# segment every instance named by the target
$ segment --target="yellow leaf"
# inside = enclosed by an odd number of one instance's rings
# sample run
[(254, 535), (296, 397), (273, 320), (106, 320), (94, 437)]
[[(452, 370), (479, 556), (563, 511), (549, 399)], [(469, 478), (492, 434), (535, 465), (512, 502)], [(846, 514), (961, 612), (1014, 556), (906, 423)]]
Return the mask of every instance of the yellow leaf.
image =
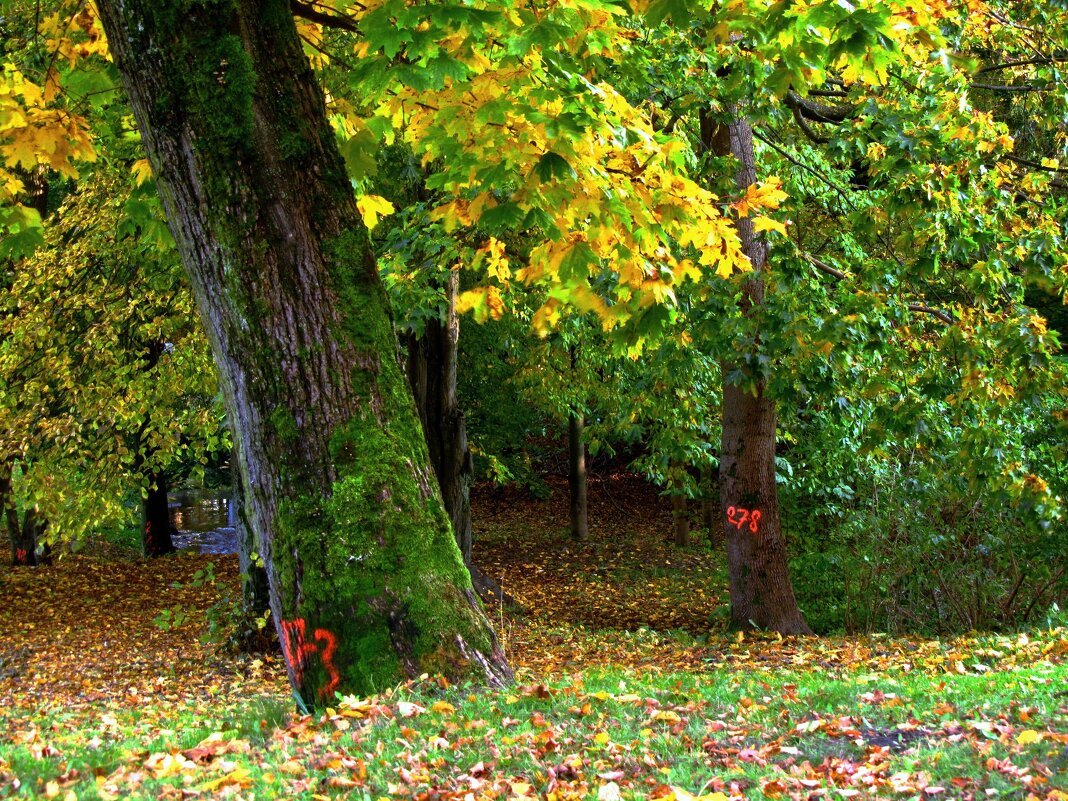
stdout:
[(1025, 745), (1040, 742), (1043, 736), (1041, 733), (1034, 730), (1024, 730), (1019, 733), (1016, 738), (1016, 742), (1021, 745)]
[(671, 790), (676, 801), (729, 801), (728, 796), (723, 793), (717, 792), (698, 796), (691, 793), (680, 787), (672, 786)]
[(754, 219), (753, 223), (754, 229), (758, 232), (765, 232), (771, 230), (775, 231), (785, 236), (787, 233), (786, 225), (779, 221), (769, 217), (759, 217)]
[(597, 733), (594, 737), (594, 742), (598, 745), (604, 745), (610, 742), (610, 738), (607, 732), (602, 731)]
[(653, 716), (654, 720), (671, 723), (677, 723), (681, 722), (681, 717), (675, 712), (671, 710), (658, 710)]
[(453, 704), (443, 701), (436, 701), (431, 707), (432, 712), (443, 714), (450, 714), (455, 713), (456, 709)]
[(151, 165), (147, 159), (143, 158), (136, 161), (133, 165), (132, 170), (137, 186), (140, 186), (153, 175)]
[(358, 197), (357, 202), (358, 209), (368, 229), (373, 229), (381, 216), (387, 216), (393, 213), (395, 209), (391, 202), (379, 196), (373, 195), (365, 195)]

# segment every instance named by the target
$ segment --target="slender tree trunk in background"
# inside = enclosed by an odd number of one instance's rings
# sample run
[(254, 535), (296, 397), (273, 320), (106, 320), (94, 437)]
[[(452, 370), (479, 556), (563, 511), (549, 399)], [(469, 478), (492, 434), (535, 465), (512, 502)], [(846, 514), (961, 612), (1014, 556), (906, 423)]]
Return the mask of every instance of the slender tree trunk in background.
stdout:
[(435, 470), (446, 511), (451, 520), (457, 543), (466, 564), (470, 565), (472, 546), (472, 519), (470, 501), (470, 487), (473, 475), (473, 465), (467, 439), (465, 418), (457, 400), (457, 371), (459, 348), (459, 320), (455, 310), (455, 302), (459, 285), (459, 273), (451, 272), (445, 287), (447, 306), (446, 321), (428, 320), (423, 336), (419, 337), (410, 334), (407, 339), (408, 358), (407, 371), (426, 439), (431, 463)]
[(142, 544), (144, 555), (148, 557), (155, 557), (171, 553), (176, 550), (171, 538), (172, 528), (168, 494), (168, 485), (163, 471), (153, 471), (146, 476), (147, 493), (142, 500)]
[[(587, 481), (584, 434), (585, 419), (580, 411), (573, 409), (570, 414), (568, 423), (569, 459), (569, 482), (571, 537), (577, 541), (585, 541), (589, 538), (588, 525)], [(577, 356), (577, 349), (575, 345), (570, 345), (570, 366), (573, 373), (576, 366)]]
[[(775, 474), (776, 410), (774, 401), (765, 395), (765, 382), (757, 376), (753, 388), (731, 383), (727, 377), (745, 366), (737, 364), (723, 364), (722, 435), (719, 472), (721, 501), (725, 515), (721, 520), (727, 548), (732, 625), (739, 628), (759, 628), (794, 634), (811, 634), (796, 601), (789, 574), (786, 547), (781, 525)], [(708, 113), (701, 115), (702, 139), (715, 156), (733, 156), (739, 164), (734, 183), (741, 193), (757, 181), (752, 128), (736, 109), (729, 123), (717, 125)], [(768, 269), (768, 247), (765, 239), (754, 230), (751, 216), (737, 220), (738, 235), (753, 267), (743, 285), (742, 312), (751, 317), (764, 305), (765, 289), (764, 274)]]
[(369, 693), (425, 672), (497, 684), (509, 682), (512, 675), (471, 585), (441, 500), (407, 382), (398, 363), (391, 313), (367, 234), (325, 113), (323, 96), (303, 53), (286, 0), (234, 0), (189, 4), (136, 0), (97, 0), (101, 18), (157, 178), (164, 207), (211, 342), (237, 450), (247, 518), (270, 579), (271, 608), (298, 701), (323, 703), (338, 693)]
[[(134, 471), (141, 474), (143, 494), (141, 508), (141, 537), (143, 554), (147, 557), (155, 557), (174, 552), (176, 549), (171, 538), (172, 528), (170, 515), (167, 482), (162, 470), (151, 466), (158, 451), (145, 441), (145, 433), (149, 425), (149, 420), (145, 419), (136, 435), (136, 452)], [(165, 350), (165, 342), (158, 340), (147, 345), (144, 367), (146, 373), (156, 368)]]
[(673, 521), (674, 542), (677, 546), (686, 547), (690, 545), (690, 523), (688, 513), (687, 497), (684, 493), (682, 480), (677, 477), (672, 479), (671, 496), (672, 513)]
[(581, 413), (573, 411), (569, 417), (569, 481), (571, 536), (575, 541), (586, 541), (589, 535), (588, 526), (587, 475), (585, 457), (584, 428), (584, 418)]
[(13, 566), (38, 566), (51, 564), (51, 550), (47, 543), (42, 543), (41, 539), (47, 527), (47, 521), (40, 518), (38, 510), (34, 507), (28, 508), (20, 520), (14, 496), (14, 486), (12, 480), (16, 458), (10, 457), (0, 462), (0, 501), (3, 505), (6, 528), (11, 550)]
[(483, 572), (473, 560), (473, 524), (469, 489), (473, 481), (473, 462), (467, 439), (466, 420), (458, 402), (457, 387), (460, 322), (455, 310), (455, 303), (459, 288), (459, 273), (451, 272), (444, 288), (447, 304), (445, 321), (429, 320), (422, 336), (407, 335), (407, 374), (415, 399), (431, 462), (462, 558), (469, 571), (473, 586), (483, 600), (514, 603), (495, 580)]

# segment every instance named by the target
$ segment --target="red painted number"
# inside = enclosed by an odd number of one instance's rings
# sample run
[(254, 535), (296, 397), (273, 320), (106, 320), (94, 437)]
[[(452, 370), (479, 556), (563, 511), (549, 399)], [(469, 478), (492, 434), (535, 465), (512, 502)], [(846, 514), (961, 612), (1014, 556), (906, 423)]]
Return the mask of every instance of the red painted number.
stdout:
[(28, 554), (27, 550), (21, 548), (16, 550), (16, 560), (17, 564), (25, 564), (27, 561)]
[(320, 689), (319, 694), (325, 698), (334, 692), (339, 682), (339, 674), (332, 662), (332, 658), (336, 648), (336, 638), (330, 631), (320, 628), (314, 630), (313, 642), (306, 642), (306, 625), (304, 619), (297, 619), (290, 621), (281, 621), (283, 645), (288, 662), (292, 665), (297, 682), (301, 682), (306, 665), (310, 656), (318, 653), (321, 661), (330, 676), (329, 682)]
[(727, 510), (727, 520), (739, 530), (747, 523), (751, 532), (755, 534), (759, 529), (759, 524), (762, 514), (759, 510), (749, 510), (738, 507), (730, 506)]

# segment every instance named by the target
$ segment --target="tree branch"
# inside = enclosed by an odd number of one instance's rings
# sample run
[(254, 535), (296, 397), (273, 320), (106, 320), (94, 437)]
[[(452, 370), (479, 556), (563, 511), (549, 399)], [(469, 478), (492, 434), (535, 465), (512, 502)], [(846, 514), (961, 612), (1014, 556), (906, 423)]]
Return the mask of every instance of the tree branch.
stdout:
[(833, 277), (837, 280), (846, 280), (850, 277), (844, 272), (827, 264), (819, 259), (807, 253), (801, 253), (802, 258), (822, 272)]
[(970, 88), (996, 92), (1015, 93), (1037, 92), (1046, 91), (1044, 87), (1038, 87), (1026, 84), (1024, 85), (1004, 85), (981, 83), (973, 83), (969, 84)]
[[(801, 257), (818, 270), (832, 277), (836, 280), (847, 280), (851, 277), (846, 273), (831, 266), (810, 254), (802, 252)], [(947, 312), (922, 304), (913, 303), (907, 305), (907, 309), (912, 312), (932, 315), (949, 326), (956, 323)]]
[(1006, 159), (1014, 163), (1034, 169), (1047, 172), (1068, 174), (1068, 169), (1062, 168), (1044, 166), (1040, 163), (1010, 155), (1006, 155)]
[(976, 71), (976, 75), (984, 74), (1005, 69), (1021, 66), (1042, 65), (1049, 65), (1063, 62), (1068, 60), (1062, 57), (1051, 56), (1044, 58), (1022, 59), (1005, 62), (987, 66)]
[(947, 312), (921, 304), (908, 304), (907, 309), (913, 312), (927, 314), (931, 315), (948, 325), (952, 325), (956, 322)]
[(788, 106), (807, 119), (816, 122), (835, 124), (839, 124), (850, 118), (855, 111), (855, 107), (851, 105), (845, 105), (839, 106), (817, 102), (803, 97), (794, 91), (789, 91), (785, 99)]
[(297, 17), (329, 27), (354, 32), (359, 32), (359, 27), (353, 18), (343, 15), (326, 13), (314, 7), (312, 3), (301, 0), (290, 0), (291, 12)]

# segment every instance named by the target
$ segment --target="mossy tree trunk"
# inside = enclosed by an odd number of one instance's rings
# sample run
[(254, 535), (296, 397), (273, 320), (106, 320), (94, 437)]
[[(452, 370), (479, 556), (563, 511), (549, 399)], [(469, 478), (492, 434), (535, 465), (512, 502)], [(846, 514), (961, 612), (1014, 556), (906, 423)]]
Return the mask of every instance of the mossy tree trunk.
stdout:
[(196, 3), (162, 3), (157, 0), (101, 0), (98, 5), (114, 60), (123, 77), (179, 251), (185, 263), (219, 370), (246, 494), (245, 512), (270, 579), (271, 605), (294, 688), (304, 703), (328, 702), (336, 692), (366, 693), (424, 672), (499, 684), (510, 681), (510, 670), (470, 584), (435, 482), (409, 388), (400, 367), (389, 306), (352, 190), (325, 114), (324, 98), (308, 66), (286, 0), (208, 0)]
[[(775, 459), (777, 414), (774, 400), (767, 396), (765, 377), (751, 374), (745, 363), (723, 364), (722, 433), (719, 473), (724, 532), (727, 551), (732, 625), (739, 628), (759, 628), (794, 634), (811, 633), (798, 607), (789, 574), (785, 539), (782, 531), (776, 482)], [(757, 180), (752, 128), (736, 108), (727, 124), (713, 125), (710, 116), (702, 115), (702, 130), (705, 146), (716, 156), (733, 156), (738, 165), (734, 183), (741, 193)], [(745, 277), (742, 293), (742, 312), (753, 320), (765, 302), (765, 274), (768, 269), (768, 244), (754, 229), (751, 216), (737, 220), (738, 235), (754, 270)], [(741, 373), (747, 377), (745, 384), (734, 383), (727, 377)], [(759, 331), (753, 339), (759, 344)]]

